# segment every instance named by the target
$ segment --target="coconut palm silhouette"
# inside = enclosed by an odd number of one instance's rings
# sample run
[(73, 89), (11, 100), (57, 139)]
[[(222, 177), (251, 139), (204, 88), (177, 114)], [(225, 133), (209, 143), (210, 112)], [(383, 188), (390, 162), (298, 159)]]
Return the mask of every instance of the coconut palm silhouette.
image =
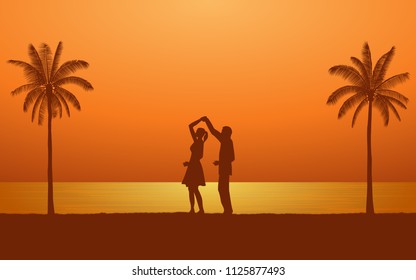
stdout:
[(17, 88), (10, 93), (14, 96), (23, 92), (28, 92), (25, 98), (23, 106), (24, 113), (28, 111), (30, 106), (33, 104), (32, 115), (32, 123), (38, 115), (38, 124), (42, 125), (46, 115), (48, 116), (48, 215), (54, 214), (53, 189), (52, 156), (52, 119), (58, 116), (62, 118), (62, 111), (65, 110), (69, 118), (70, 114), (69, 103), (78, 110), (81, 109), (80, 104), (74, 94), (62, 87), (67, 84), (74, 84), (80, 86), (85, 90), (93, 90), (92, 85), (86, 80), (76, 76), (71, 76), (71, 74), (80, 69), (87, 68), (90, 64), (81, 60), (74, 60), (68, 61), (59, 66), (60, 59), (63, 47), (60, 41), (53, 56), (49, 46), (45, 43), (41, 45), (38, 52), (35, 47), (30, 43), (28, 52), (31, 63), (17, 60), (9, 60), (8, 62), (12, 64), (23, 68), (24, 73), (28, 83)]
[(394, 86), (404, 82), (409, 79), (409, 73), (401, 73), (385, 79), (386, 73), (395, 53), (395, 48), (394, 46), (378, 60), (373, 69), (370, 49), (368, 43), (364, 43), (362, 50), (362, 60), (355, 57), (350, 58), (355, 67), (344, 65), (340, 65), (334, 66), (329, 69), (329, 74), (340, 76), (348, 81), (352, 84), (341, 87), (334, 91), (329, 97), (327, 101), (327, 105), (332, 105), (345, 96), (349, 94), (353, 94), (342, 104), (338, 114), (338, 118), (343, 117), (349, 109), (356, 107), (352, 120), (352, 127), (353, 127), (359, 114), (365, 106), (368, 106), (367, 143), (367, 189), (366, 214), (374, 214), (374, 210), (372, 184), (372, 149), (371, 145), (372, 117), (373, 106), (380, 110), (385, 126), (389, 125), (390, 111), (394, 114), (400, 122), (401, 119), (395, 105), (405, 109), (408, 98), (399, 92), (392, 90)]

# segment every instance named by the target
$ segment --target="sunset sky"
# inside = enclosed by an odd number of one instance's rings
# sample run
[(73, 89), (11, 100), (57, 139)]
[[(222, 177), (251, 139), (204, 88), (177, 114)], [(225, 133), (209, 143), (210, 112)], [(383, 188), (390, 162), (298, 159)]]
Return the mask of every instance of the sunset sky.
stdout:
[[(0, 181), (47, 181), (47, 127), (31, 123), (31, 114), (23, 112), (24, 94), (12, 97), (9, 92), (25, 83), (22, 70), (5, 62), (10, 59), (29, 61), (27, 47), (31, 42), (37, 47), (45, 41), (54, 49), (60, 40), (64, 45), (62, 60), (81, 59), (90, 62), (90, 68), (76, 73), (91, 82), (96, 90), (88, 92), (76, 87), (68, 87), (75, 92), (82, 106), (81, 113), (72, 108), (70, 119), (66, 116), (53, 122), (54, 181), (181, 181), (185, 171), (182, 162), (189, 159), (191, 140), (187, 124), (206, 114), (218, 130), (225, 125), (232, 126), (236, 158), (232, 181), (366, 181), (366, 110), (362, 113), (355, 127), (351, 128), (352, 110), (342, 121), (336, 118), (341, 104), (326, 106), (327, 97), (337, 88), (347, 84), (345, 80), (328, 74), (328, 68), (338, 64), (350, 64), (350, 56), (360, 57), (363, 42), (368, 42), (375, 60), (395, 45), (397, 50), (387, 76), (410, 71), (411, 80), (395, 88), (409, 98), (408, 110), (400, 110), (402, 123), (392, 117), (389, 127), (384, 127), (379, 111), (375, 111), (373, 138), (374, 181), (416, 181), (416, 36), (416, 1), (326, 1), (322, 0), (282, 1), (207, 0), (145, 1), (132, 0), (106, 1), (91, 0), (53, 1), (2, 1), (0, 5), (0, 123)], [(205, 144), (205, 153), (202, 161), (207, 181), (217, 181), (217, 168), (211, 163), (218, 158), (219, 143), (211, 136)]]

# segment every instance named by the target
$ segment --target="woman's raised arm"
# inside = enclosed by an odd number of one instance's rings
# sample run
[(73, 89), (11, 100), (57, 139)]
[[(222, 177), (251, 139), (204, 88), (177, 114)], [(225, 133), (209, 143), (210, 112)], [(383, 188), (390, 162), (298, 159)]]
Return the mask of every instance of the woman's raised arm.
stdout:
[(196, 140), (196, 136), (195, 132), (194, 127), (195, 126), (200, 122), (201, 122), (201, 119), (203, 118), (201, 118), (195, 121), (190, 124), (189, 125), (190, 132), (192, 137), (195, 142)]

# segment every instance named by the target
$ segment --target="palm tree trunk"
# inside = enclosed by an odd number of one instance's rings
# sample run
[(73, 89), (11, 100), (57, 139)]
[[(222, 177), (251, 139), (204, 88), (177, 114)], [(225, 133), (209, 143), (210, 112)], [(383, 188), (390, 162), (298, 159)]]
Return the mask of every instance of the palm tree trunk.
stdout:
[(53, 183), (52, 162), (52, 104), (50, 96), (51, 96), (51, 93), (49, 93), (48, 98), (48, 215), (52, 215), (56, 212), (54, 210), (53, 193)]
[(374, 214), (373, 196), (372, 175), (372, 149), (371, 140), (372, 118), (372, 100), (370, 100), (369, 103), (368, 117), (367, 136), (367, 191), (366, 212), (368, 214)]

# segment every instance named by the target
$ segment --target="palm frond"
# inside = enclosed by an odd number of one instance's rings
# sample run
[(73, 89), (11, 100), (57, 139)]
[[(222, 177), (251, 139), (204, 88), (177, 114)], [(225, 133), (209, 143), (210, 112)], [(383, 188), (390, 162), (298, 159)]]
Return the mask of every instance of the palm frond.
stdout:
[(362, 93), (358, 93), (348, 98), (343, 104), (340, 109), (338, 114), (338, 118), (340, 118), (344, 116), (348, 110), (352, 108), (363, 101), (363, 100), (367, 98), (368, 97), (364, 94)]
[(365, 81), (368, 87), (371, 87), (369, 86), (370, 82), (370, 77), (368, 72), (367, 74), (367, 70), (365, 66), (362, 61), (355, 57), (352, 57), (350, 58), (353, 64), (358, 68), (359, 72)]
[(52, 66), (52, 52), (49, 46), (45, 43), (43, 43), (40, 48), (40, 52), (39, 54), (43, 64), (46, 77), (47, 81), (49, 81), (51, 77), (50, 75)]
[(81, 110), (81, 107), (79, 102), (74, 94), (73, 94), (69, 91), (61, 87), (57, 86), (55, 89), (55, 91), (61, 95), (64, 99), (74, 106), (77, 110)]
[(374, 86), (376, 87), (383, 81), (389, 66), (394, 56), (395, 52), (395, 47), (393, 46), (390, 51), (383, 55), (378, 61), (374, 69), (373, 74), (374, 82)]
[(407, 107), (404, 103), (397, 99), (389, 96), (383, 95), (377, 95), (380, 96), (385, 99), (389, 101), (393, 104), (393, 103), (404, 109), (407, 109)]
[(59, 100), (65, 109), (65, 110), (67, 113), (68, 117), (70, 117), (70, 110), (68, 104), (65, 99), (59, 92), (55, 91), (55, 95)]
[(47, 74), (46, 74), (44, 66), (38, 52), (35, 47), (31, 44), (30, 43), (28, 52), (31, 60), (32, 65), (37, 69), (45, 81), (47, 80)]
[(61, 86), (67, 84), (73, 84), (77, 85), (81, 87), (85, 90), (93, 90), (93, 86), (86, 80), (82, 78), (74, 76), (70, 76), (63, 78), (54, 82), (54, 85), (59, 86)]
[(354, 113), (352, 120), (352, 127), (354, 127), (356, 120), (359, 114), (362, 110), (368, 103), (368, 102), (367, 98), (362, 101), (361, 102), (357, 107)]
[(84, 69), (88, 68), (89, 65), (88, 62), (81, 60), (73, 60), (66, 62), (61, 65), (52, 78), (51, 81), (54, 82), (63, 78), (77, 71), (77, 70)]
[(389, 89), (399, 84), (403, 83), (409, 79), (410, 79), (410, 77), (409, 73), (402, 73), (397, 75), (396, 75), (389, 78), (382, 82), (377, 88), (378, 89)]
[(38, 84), (34, 83), (29, 83), (31, 84), (26, 84), (19, 87), (15, 89), (11, 92), (11, 95), (15, 96), (23, 92), (30, 91), (38, 87)]
[(350, 66), (344, 65), (338, 65), (334, 66), (329, 69), (329, 73), (332, 75), (340, 76), (345, 79), (350, 81), (353, 85), (359, 86), (363, 86), (365, 85), (365, 81), (363, 77), (360, 74), (358, 70)]
[(62, 118), (62, 105), (60, 101), (57, 97), (56, 95), (52, 94), (51, 97), (52, 112), (53, 118), (57, 117), (59, 115), (60, 118)]
[(26, 95), (23, 107), (24, 112), (27, 112), (31, 104), (32, 105), (39, 97), (39, 96), (44, 94), (45, 93), (45, 89), (38, 87), (31, 91)]
[(337, 89), (330, 95), (327, 101), (328, 106), (329, 105), (333, 105), (334, 104), (340, 99), (344, 96), (350, 93), (359, 93), (364, 91), (362, 87), (350, 85), (348, 85)]
[(381, 56), (374, 67), (373, 72), (373, 80), (374, 82), (377, 81), (380, 71), (382, 68), (386, 60), (386, 59), (390, 52), (388, 52)]
[(403, 103), (407, 104), (409, 100), (407, 97), (400, 93), (396, 91), (388, 89), (378, 89), (376, 92), (376, 94), (379, 94), (384, 96), (388, 96), (396, 99), (402, 102)]
[(367, 42), (365, 42), (362, 49), (362, 58), (363, 64), (364, 64), (368, 74), (369, 79), (371, 76), (372, 78), (372, 61), (370, 48)]
[(388, 126), (389, 122), (389, 109), (387, 104), (384, 99), (380, 98), (375, 98), (373, 102), (374, 107), (376, 107), (380, 112), (382, 117), (383, 117), (385, 127), (386, 126)]
[(42, 125), (46, 115), (47, 115), (48, 111), (48, 105), (49, 99), (48, 101), (48, 96), (45, 94), (39, 107), (38, 120), (38, 125)]
[(45, 83), (44, 77), (42, 75), (35, 67), (28, 63), (23, 61), (15, 60), (8, 60), (8, 64), (9, 63), (16, 66), (21, 67), (23, 68), (24, 74), (29, 83)]
[(388, 100), (385, 100), (386, 104), (387, 104), (391, 111), (393, 111), (394, 114), (399, 121), (401, 121), (400, 115), (399, 114), (397, 110), (393, 104)]
[(38, 97), (36, 100), (32, 109), (32, 116), (31, 121), (33, 122), (35, 120), (39, 107), (42, 102), (45, 97), (46, 99), (46, 95), (44, 94), (39, 96)]
[(51, 69), (50, 75), (51, 79), (55, 74), (58, 68), (62, 52), (63, 48), (63, 46), (62, 42), (59, 42), (57, 47), (55, 53)]

